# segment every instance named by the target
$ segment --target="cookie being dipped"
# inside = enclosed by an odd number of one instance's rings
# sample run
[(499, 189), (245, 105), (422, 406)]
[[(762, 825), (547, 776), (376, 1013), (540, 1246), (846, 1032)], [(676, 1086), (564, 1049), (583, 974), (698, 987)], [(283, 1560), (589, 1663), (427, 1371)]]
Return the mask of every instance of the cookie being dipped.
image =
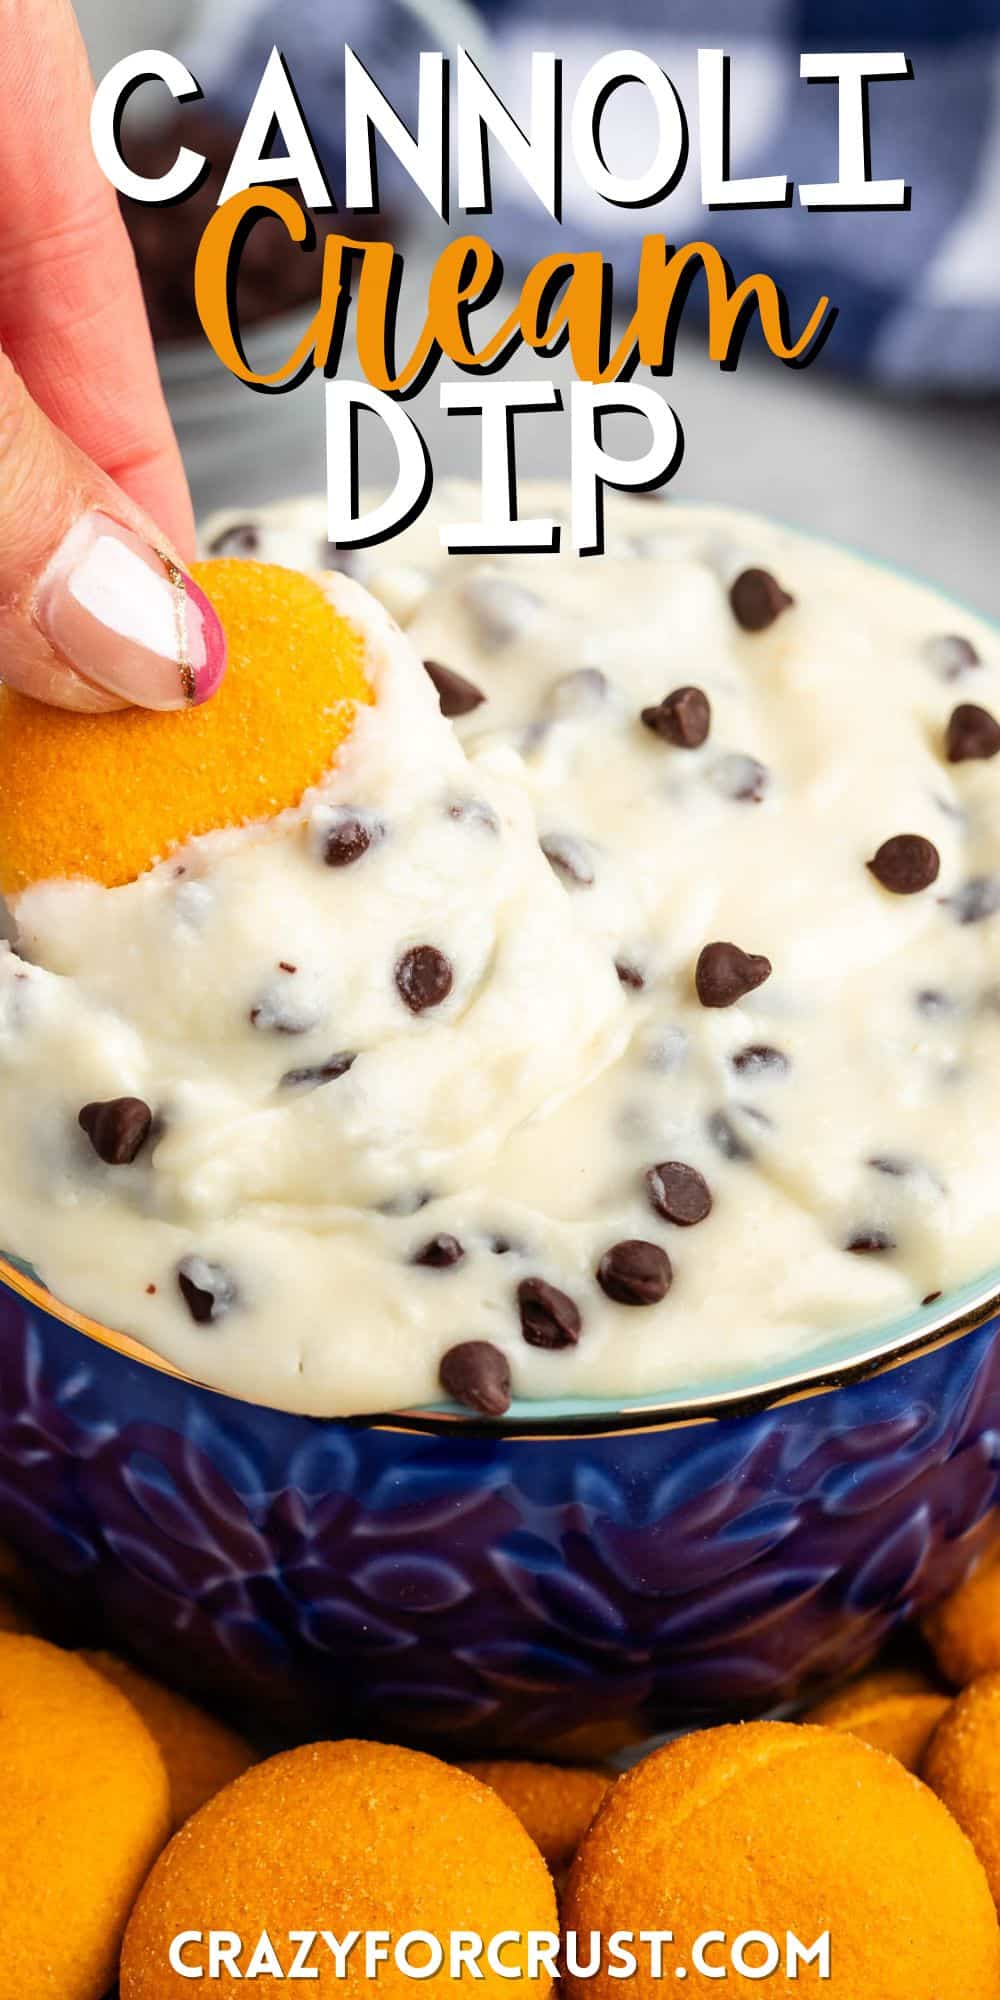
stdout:
[[(969, 1841), (932, 1793), (894, 1760), (847, 1733), (784, 1722), (721, 1727), (672, 1742), (619, 1779), (585, 1837), (571, 1872), (563, 1907), (565, 1925), (579, 1933), (654, 1930), (674, 1933), (668, 1965), (686, 1964), (685, 1993), (709, 1996), (719, 1990), (720, 1953), (717, 1940), (699, 1968), (693, 1946), (706, 1933), (724, 1933), (730, 1943), (746, 1932), (766, 1933), (783, 1944), (765, 1984), (770, 2000), (875, 2000), (959, 2000), (1000, 1991), (1000, 1934), (985, 1874)], [(585, 1981), (569, 1969), (568, 1990), (579, 2000), (611, 2000), (619, 1987), (605, 1969)], [(820, 1961), (792, 1964), (784, 1944), (790, 1932), (806, 1946), (829, 1934), (829, 1978)], [(664, 1989), (643, 1960), (629, 1987), (635, 2000), (650, 2000)], [(758, 1978), (767, 1954), (759, 1939), (746, 1955)]]
[(137, 709), (90, 715), (54, 708), (0, 687), (0, 751), (5, 779), (0, 792), (0, 891), (10, 896), (42, 881), (85, 878), (113, 887), (131, 881), (189, 839), (215, 830), (266, 819), (293, 805), (328, 772), (352, 726), (356, 704), (374, 699), (364, 669), (362, 640), (315, 580), (276, 565), (223, 559), (196, 564), (195, 578), (218, 612), (227, 635), (229, 668), (218, 692), (204, 705), (167, 713)]
[[(520, 1967), (519, 1990), (534, 2000), (544, 2000), (552, 1982), (548, 1972), (527, 1976), (527, 1933), (557, 1930), (554, 1890), (542, 1857), (512, 1812), (489, 1787), (430, 1756), (381, 1744), (346, 1741), (301, 1747), (258, 1764), (201, 1809), (171, 1841), (142, 1891), (125, 1935), (120, 1978), (122, 2000), (164, 2000), (187, 1989), (168, 1964), (169, 1943), (180, 1930), (233, 1931), (247, 1944), (243, 1975), (249, 1977), (255, 1943), (265, 1931), (280, 1945), (293, 1930), (361, 1931), (425, 1931), (445, 1943), (444, 1964), (421, 1982), (425, 1989), (451, 1988), (447, 1941), (452, 1930), (473, 1931), (487, 1941), (503, 1930), (521, 1934), (505, 1954), (505, 1964)], [(340, 1978), (332, 1954), (320, 1946), (312, 1960), (318, 1972), (309, 1989), (317, 1996), (370, 1991), (363, 1947), (352, 1953)], [(378, 1966), (378, 1988), (392, 2000), (412, 1995), (413, 1981), (391, 1958)], [(488, 1966), (484, 1955), (476, 1990), (486, 2000), (499, 2000), (510, 1982)], [(413, 1963), (427, 1964), (426, 1947), (418, 1948)]]

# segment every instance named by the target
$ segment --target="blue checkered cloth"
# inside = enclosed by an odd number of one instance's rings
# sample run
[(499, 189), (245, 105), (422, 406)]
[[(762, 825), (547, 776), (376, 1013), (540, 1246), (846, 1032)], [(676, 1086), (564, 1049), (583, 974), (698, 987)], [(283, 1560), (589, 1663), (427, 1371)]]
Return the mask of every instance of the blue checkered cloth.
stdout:
[[(871, 85), (872, 172), (880, 179), (902, 178), (913, 187), (910, 212), (823, 212), (801, 208), (705, 212), (700, 203), (696, 142), (680, 186), (661, 207), (634, 211), (609, 206), (580, 185), (571, 160), (567, 164), (561, 229), (495, 155), (493, 221), (455, 219), (456, 227), (486, 228), (512, 275), (552, 248), (600, 247), (615, 265), (625, 297), (643, 231), (661, 230), (673, 244), (708, 235), (740, 277), (757, 268), (771, 272), (786, 291), (796, 328), (826, 292), (839, 310), (823, 362), (902, 389), (990, 392), (1000, 387), (1000, 0), (630, 0), (627, 10), (609, 0), (455, 0), (437, 8), (425, 0), (251, 0), (206, 77), (207, 47), (190, 55), (212, 105), (241, 123), (274, 40), (288, 61), (335, 192), (343, 148), (341, 125), (343, 43), (353, 46), (396, 108), (413, 123), (418, 49), (467, 41), (515, 115), (527, 115), (528, 58), (533, 48), (549, 48), (562, 58), (566, 97), (597, 55), (624, 44), (648, 52), (674, 81), (693, 124), (697, 47), (725, 47), (732, 60), (732, 173), (739, 176), (787, 173), (796, 184), (837, 179), (837, 89), (799, 80), (800, 52), (904, 49), (913, 63), (914, 79)], [(604, 125), (608, 163), (624, 173), (651, 158), (652, 114), (628, 88), (611, 98)], [(424, 204), (380, 147), (380, 186), (387, 211)]]

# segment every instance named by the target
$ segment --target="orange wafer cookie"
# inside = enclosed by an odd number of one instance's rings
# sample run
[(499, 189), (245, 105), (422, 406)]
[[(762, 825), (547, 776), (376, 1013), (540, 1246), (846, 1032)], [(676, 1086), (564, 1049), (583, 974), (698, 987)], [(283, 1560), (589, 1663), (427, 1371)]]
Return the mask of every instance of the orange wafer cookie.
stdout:
[(127, 1699), (79, 1658), (33, 1637), (2, 1634), (0, 1638), (0, 1783), (4, 1809), (0, 1825), (0, 1906), (3, 1916), (3, 1954), (0, 1963), (0, 1992), (6, 2000), (102, 2000), (115, 1976), (121, 1939), (134, 1901), (170, 1830), (168, 1776), (151, 1734)]
[(955, 1700), (931, 1739), (923, 1762), (922, 1775), (947, 1807), (971, 1841), (985, 1869), (995, 1900), (1000, 1909), (1000, 1672), (990, 1672), (970, 1684)]
[(0, 689), (0, 890), (10, 896), (41, 880), (87, 877), (112, 887), (130, 881), (192, 836), (270, 817), (295, 804), (330, 768), (353, 723), (355, 704), (374, 700), (364, 669), (364, 642), (313, 579), (294, 571), (263, 563), (216, 559), (195, 565), (194, 576), (215, 605), (226, 631), (229, 665), (222, 686), (210, 702), (170, 714), (133, 708), (108, 714), (78, 714), (50, 707), (7, 689)]
[(165, 1764), (170, 1787), (174, 1827), (179, 1827), (200, 1807), (257, 1761), (253, 1749), (244, 1739), (181, 1694), (141, 1672), (126, 1661), (110, 1653), (99, 1651), (85, 1654), (88, 1664), (121, 1692), (134, 1707), (156, 1743)]
[[(674, 1933), (665, 1979), (657, 1979), (644, 1960), (627, 1986), (632, 2000), (659, 2000), (674, 1984), (675, 1963), (685, 1963), (684, 2000), (728, 1990), (718, 1975), (729, 1945), (749, 1932), (764, 1933), (778, 1945), (778, 1963), (758, 1936), (746, 1959), (759, 1978), (762, 1963), (773, 1968), (757, 1990), (777, 2000), (965, 2000), (1000, 1993), (1000, 1932), (985, 1873), (969, 1841), (931, 1792), (895, 1760), (847, 1733), (803, 1725), (766, 1722), (717, 1728), (673, 1742), (624, 1775), (609, 1793), (575, 1858), (564, 1902), (565, 1926), (577, 1933), (656, 1930)], [(605, 1966), (591, 1979), (567, 1976), (569, 2000), (612, 2000), (623, 1988)], [(789, 1963), (788, 1932), (807, 1945), (829, 1933), (829, 1978), (819, 1965)], [(694, 1943), (711, 1932), (715, 1935), (700, 1966)], [(729, 1969), (728, 1991), (751, 1986)]]
[(962, 1688), (982, 1675), (1000, 1669), (1000, 1543), (999, 1539), (986, 1553), (978, 1565), (950, 1596), (923, 1616), (922, 1629), (942, 1673), (951, 1682)]
[(928, 1742), (951, 1703), (951, 1696), (944, 1694), (922, 1675), (903, 1671), (884, 1670), (871, 1672), (833, 1694), (810, 1711), (803, 1719), (821, 1726), (846, 1731), (897, 1758), (909, 1771), (918, 1772)]
[[(487, 1786), (427, 1755), (382, 1744), (348, 1741), (304, 1746), (254, 1766), (197, 1812), (173, 1839), (148, 1878), (129, 1922), (121, 1963), (121, 2000), (163, 2000), (185, 1990), (184, 1979), (168, 1968), (169, 1941), (181, 1930), (231, 1930), (247, 1943), (249, 1978), (253, 1945), (264, 1931), (286, 1945), (291, 1930), (386, 1931), (396, 1940), (409, 1931), (426, 1931), (444, 1944), (444, 1963), (420, 1984), (423, 1992), (457, 1992), (450, 1975), (448, 1940), (452, 1930), (472, 1931), (486, 1941), (505, 1931), (518, 1933), (504, 1957), (522, 1997), (545, 2000), (552, 1979), (527, 1972), (529, 1932), (556, 1930), (555, 1896), (545, 1863), (517, 1818)], [(383, 2000), (412, 2000), (414, 1981), (392, 1959), (378, 1967), (377, 1986), (366, 1975), (363, 1949), (349, 1956), (343, 1978), (322, 1945), (313, 1960), (319, 1975), (307, 1990), (315, 1996), (381, 1993)], [(485, 1958), (474, 1990), (481, 2000), (502, 2000), (512, 1978), (489, 1966)], [(268, 1992), (278, 1981), (267, 1975), (257, 1985)], [(413, 1961), (425, 1965), (429, 1954), (422, 1946)]]
[(535, 1843), (552, 1872), (557, 1878), (569, 1865), (616, 1775), (610, 1770), (512, 1759), (466, 1762), (462, 1768), (495, 1791), (513, 1811)]

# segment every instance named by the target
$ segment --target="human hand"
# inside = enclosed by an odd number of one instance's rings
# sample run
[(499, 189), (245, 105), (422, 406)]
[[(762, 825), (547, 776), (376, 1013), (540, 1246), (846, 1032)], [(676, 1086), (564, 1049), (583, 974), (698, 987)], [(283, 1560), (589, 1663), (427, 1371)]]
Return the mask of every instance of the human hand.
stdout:
[(183, 469), (160, 385), (135, 264), (113, 191), (94, 159), (88, 132), (92, 82), (70, 0), (0, 0), (0, 42), (6, 89), (0, 136), (0, 377), (0, 680), (57, 707), (97, 710), (132, 704), (167, 710), (209, 697), (225, 671), (225, 642), (218, 618), (182, 565), (194, 550), (193, 518)]

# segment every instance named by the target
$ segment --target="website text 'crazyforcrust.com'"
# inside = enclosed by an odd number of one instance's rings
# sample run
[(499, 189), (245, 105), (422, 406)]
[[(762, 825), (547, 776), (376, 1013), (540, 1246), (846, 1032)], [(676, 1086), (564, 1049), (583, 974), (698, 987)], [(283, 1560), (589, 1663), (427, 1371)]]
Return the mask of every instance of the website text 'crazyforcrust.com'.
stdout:
[(779, 1935), (751, 1929), (732, 1936), (722, 1929), (705, 1930), (686, 1945), (669, 1930), (617, 1931), (604, 1938), (600, 1933), (500, 1931), (488, 1939), (473, 1931), (453, 1931), (442, 1937), (417, 1928), (403, 1933), (351, 1930), (339, 1936), (328, 1930), (304, 1929), (272, 1934), (266, 1930), (247, 1940), (231, 1930), (182, 1930), (170, 1940), (170, 1970), (191, 1981), (250, 1980), (260, 1977), (317, 1980), (332, 1960), (336, 1978), (359, 1974), (375, 1982), (386, 1965), (416, 1982), (442, 1975), (452, 1980), (482, 1980), (489, 1973), (512, 1981), (562, 1975), (585, 1979), (599, 1975), (628, 1981), (638, 1973), (656, 1979), (684, 1979), (690, 1971), (705, 1979), (762, 1982), (777, 1974), (795, 1980), (803, 1969), (811, 1979), (830, 1979), (830, 1932), (805, 1942), (789, 1931)]

